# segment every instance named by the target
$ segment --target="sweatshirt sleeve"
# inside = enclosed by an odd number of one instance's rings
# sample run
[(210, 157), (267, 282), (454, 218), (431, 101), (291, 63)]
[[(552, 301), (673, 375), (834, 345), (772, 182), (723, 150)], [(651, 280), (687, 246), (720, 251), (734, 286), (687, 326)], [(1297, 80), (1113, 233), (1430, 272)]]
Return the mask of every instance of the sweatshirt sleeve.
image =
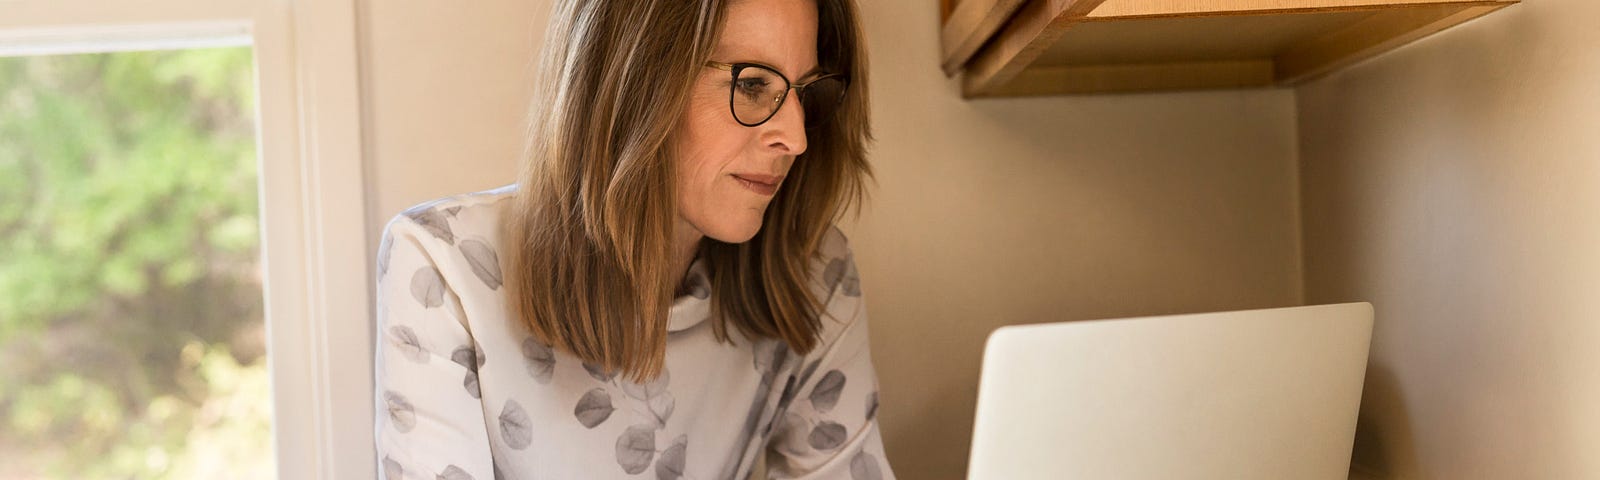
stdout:
[[(375, 392), (375, 442), (380, 480), (496, 479), (477, 379), (477, 369), (483, 360), (469, 330), (459, 299), (442, 275), (438, 261), (455, 240), (445, 225), (421, 223), (403, 214), (387, 223), (378, 251), (374, 374)], [(445, 222), (440, 216), (427, 216), (424, 220)]]
[(768, 447), (768, 474), (771, 479), (816, 479), (874, 480), (895, 478), (885, 456), (876, 416), (879, 404), (877, 380), (870, 353), (866, 308), (853, 258), (842, 235), (835, 230), (831, 248), (823, 247), (827, 263), (821, 279), (829, 292), (825, 306), (823, 343), (803, 358), (780, 397), (776, 423)]

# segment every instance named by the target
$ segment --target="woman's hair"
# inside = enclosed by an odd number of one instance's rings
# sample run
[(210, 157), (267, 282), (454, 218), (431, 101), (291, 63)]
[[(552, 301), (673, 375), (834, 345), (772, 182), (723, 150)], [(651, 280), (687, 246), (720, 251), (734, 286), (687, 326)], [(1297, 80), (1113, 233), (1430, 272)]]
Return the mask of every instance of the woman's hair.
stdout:
[[(653, 378), (663, 369), (668, 317), (678, 280), (672, 268), (677, 218), (673, 146), (694, 85), (717, 40), (730, 0), (560, 0), (553, 11), (535, 85), (525, 162), (513, 203), (503, 218), (510, 315), (527, 323), (534, 337), (607, 371), (629, 373), (635, 381)], [(818, 0), (818, 59), (822, 69), (850, 76), (850, 87), (832, 119), (807, 132), (809, 149), (795, 160), (783, 186), (767, 206), (761, 230), (748, 242), (733, 245), (705, 237), (698, 253), (709, 269), (712, 292), (711, 323), (717, 340), (729, 343), (729, 323), (749, 338), (777, 337), (802, 354), (817, 346), (823, 305), (813, 292), (810, 267), (825, 234), (837, 218), (862, 201), (871, 173), (864, 154), (870, 140), (865, 52), (853, 0)]]

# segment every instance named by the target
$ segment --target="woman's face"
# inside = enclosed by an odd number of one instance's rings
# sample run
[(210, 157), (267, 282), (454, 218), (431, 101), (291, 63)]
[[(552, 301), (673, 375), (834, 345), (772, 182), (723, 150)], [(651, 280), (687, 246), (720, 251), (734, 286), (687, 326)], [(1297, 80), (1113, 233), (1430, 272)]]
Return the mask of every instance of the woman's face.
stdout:
[[(765, 209), (789, 171), (795, 157), (806, 151), (807, 141), (801, 104), (792, 90), (774, 116), (756, 127), (746, 127), (737, 122), (730, 112), (729, 99), (731, 72), (705, 66), (693, 89), (689, 105), (679, 125), (676, 169), (680, 228), (691, 228), (706, 236), (728, 243), (746, 242), (760, 230)], [(817, 12), (814, 0), (735, 0), (728, 8), (720, 40), (710, 59), (723, 63), (758, 63), (773, 68), (793, 82), (805, 82), (817, 65), (816, 39)]]

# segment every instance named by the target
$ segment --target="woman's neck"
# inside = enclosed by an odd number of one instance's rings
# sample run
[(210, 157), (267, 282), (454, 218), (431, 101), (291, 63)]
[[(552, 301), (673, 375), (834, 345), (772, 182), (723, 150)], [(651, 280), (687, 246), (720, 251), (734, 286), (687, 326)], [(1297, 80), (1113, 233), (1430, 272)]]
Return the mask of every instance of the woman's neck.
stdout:
[(693, 261), (698, 250), (699, 245), (703, 238), (703, 234), (685, 221), (679, 220), (674, 240), (673, 249), (672, 273), (675, 280), (674, 287), (674, 292), (682, 292), (688, 270)]

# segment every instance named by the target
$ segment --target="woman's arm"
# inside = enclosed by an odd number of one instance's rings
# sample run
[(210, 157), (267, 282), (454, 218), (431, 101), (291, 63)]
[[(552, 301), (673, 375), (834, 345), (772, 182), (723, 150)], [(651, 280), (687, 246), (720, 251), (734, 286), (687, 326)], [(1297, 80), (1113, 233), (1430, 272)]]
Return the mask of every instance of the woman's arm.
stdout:
[(823, 276), (830, 291), (823, 318), (825, 336), (816, 349), (802, 359), (798, 372), (788, 378), (779, 406), (768, 448), (769, 479), (831, 479), (874, 480), (895, 478), (885, 457), (877, 421), (878, 385), (870, 353), (867, 315), (853, 258), (842, 236), (835, 231), (834, 251)]
[(381, 479), (495, 479), (495, 474), (477, 381), (477, 369), (482, 359), (470, 334), (460, 301), (445, 280), (434, 260), (453, 248), (407, 216), (397, 216), (386, 226), (378, 255), (376, 350), (374, 368), (376, 414), (375, 439)]

